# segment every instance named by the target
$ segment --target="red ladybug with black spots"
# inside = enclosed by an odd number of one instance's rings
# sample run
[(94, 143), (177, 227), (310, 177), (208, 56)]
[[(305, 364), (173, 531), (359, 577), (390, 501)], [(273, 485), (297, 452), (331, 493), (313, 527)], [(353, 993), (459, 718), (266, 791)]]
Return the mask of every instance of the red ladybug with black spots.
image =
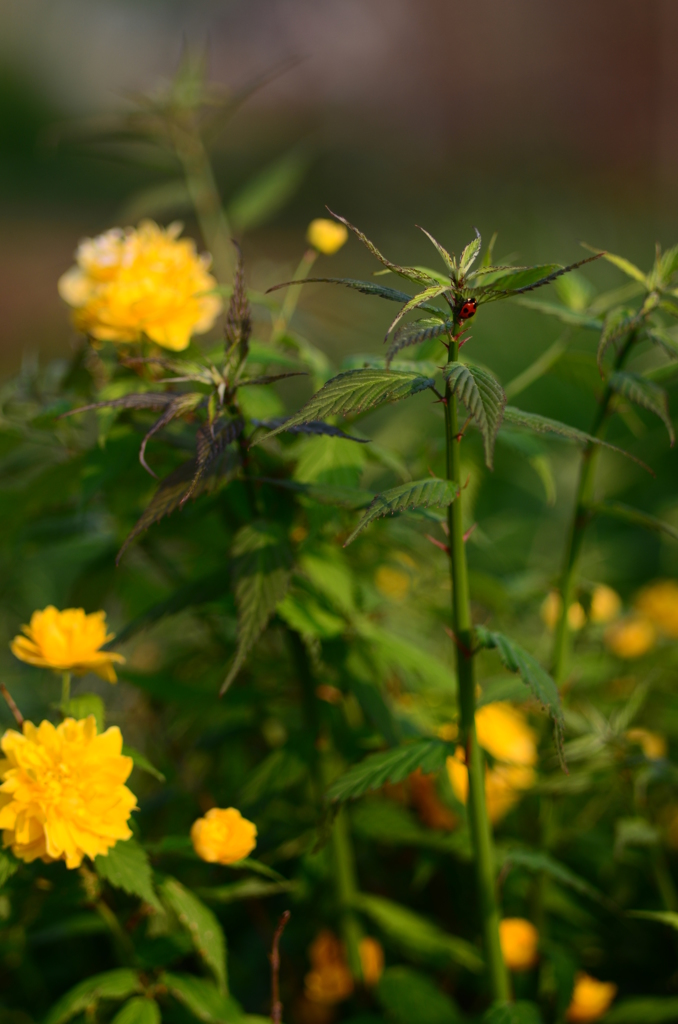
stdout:
[(477, 301), (474, 299), (466, 299), (463, 303), (459, 310), (457, 315), (460, 322), (464, 322), (474, 316), (477, 310)]

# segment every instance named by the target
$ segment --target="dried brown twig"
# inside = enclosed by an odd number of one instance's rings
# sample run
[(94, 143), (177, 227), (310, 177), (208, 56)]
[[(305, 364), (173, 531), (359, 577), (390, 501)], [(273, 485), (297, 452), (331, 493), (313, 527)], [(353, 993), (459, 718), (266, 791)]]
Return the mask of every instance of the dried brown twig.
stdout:
[(291, 916), (291, 912), (287, 909), (280, 918), (274, 935), (270, 957), (271, 967), (272, 986), (271, 1017), (273, 1024), (282, 1024), (282, 1014), (283, 1006), (280, 1000), (279, 981), (280, 962), (279, 945), (283, 931)]

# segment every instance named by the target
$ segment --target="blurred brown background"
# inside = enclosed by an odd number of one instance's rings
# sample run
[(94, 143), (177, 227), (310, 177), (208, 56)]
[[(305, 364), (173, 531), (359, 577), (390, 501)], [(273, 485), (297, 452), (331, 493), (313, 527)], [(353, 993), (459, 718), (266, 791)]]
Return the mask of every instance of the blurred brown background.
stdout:
[(676, 0), (572, 0), (567, 4), (530, 0), (247, 0), (174, 2), (155, 0), (1, 0), (0, 5), (0, 288), (1, 365), (15, 369), (24, 353), (64, 351), (70, 339), (67, 318), (56, 294), (56, 278), (69, 264), (77, 239), (115, 224), (128, 195), (170, 171), (149, 154), (141, 164), (119, 148), (47, 143), (54, 122), (117, 109), (131, 91), (147, 90), (176, 69), (184, 42), (208, 47), (213, 78), (235, 87), (288, 61), (297, 61), (251, 99), (225, 132), (217, 163), (225, 197), (262, 164), (299, 142), (314, 154), (302, 188), (285, 210), (248, 240), (252, 256), (297, 261), (304, 225), (329, 202), (401, 255), (405, 244), (422, 247), (411, 225), (424, 222), (454, 248), (466, 242), (472, 223), (487, 233), (498, 227), (505, 251), (518, 249), (524, 259), (577, 259), (581, 237), (647, 263), (655, 240), (674, 242), (678, 220), (678, 8)]

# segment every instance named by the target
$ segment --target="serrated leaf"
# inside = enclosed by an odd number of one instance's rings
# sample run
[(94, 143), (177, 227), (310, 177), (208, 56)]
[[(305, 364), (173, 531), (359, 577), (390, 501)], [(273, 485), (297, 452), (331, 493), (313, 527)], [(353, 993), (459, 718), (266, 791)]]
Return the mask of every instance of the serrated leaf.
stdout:
[(454, 746), (435, 738), (427, 738), (383, 752), (370, 755), (361, 762), (351, 768), (330, 786), (326, 794), (326, 799), (333, 801), (344, 801), (357, 798), (369, 790), (379, 789), (388, 782), (395, 783), (401, 781), (414, 771), (420, 768), (425, 773), (430, 773), (438, 770), (444, 765), (446, 757), (454, 753)]
[(623, 308), (611, 311), (605, 319), (596, 355), (599, 372), (603, 375), (603, 359), (610, 345), (617, 347), (619, 342), (633, 330), (637, 327), (640, 322), (638, 315)]
[(264, 385), (269, 385), (278, 381), (292, 377), (302, 375), (307, 375), (306, 371), (289, 371), (276, 374), (264, 375), (256, 377), (240, 379), (238, 386), (241, 387), (245, 386)]
[(295, 881), (270, 882), (255, 878), (247, 878), (227, 885), (198, 889), (197, 892), (200, 897), (206, 900), (217, 903), (224, 904), (247, 899), (258, 899), (286, 892), (292, 892), (299, 888), (299, 882)]
[(93, 861), (98, 876), (114, 887), (119, 888), (131, 895), (137, 896), (156, 909), (163, 910), (153, 886), (153, 875), (147, 852), (132, 838), (125, 841), (118, 841), (109, 851), (107, 856), (97, 856)]
[(65, 993), (50, 1010), (44, 1019), (43, 1024), (64, 1024), (73, 1017), (97, 1006), (102, 999), (121, 1000), (144, 990), (137, 972), (124, 968), (120, 968), (98, 974), (84, 980)]
[(666, 427), (669, 435), (671, 447), (675, 442), (675, 434), (669, 411), (667, 393), (659, 386), (653, 382), (633, 373), (622, 371), (615, 371), (608, 379), (608, 384), (612, 390), (643, 408), (652, 412), (660, 418)]
[(418, 225), (419, 229), (424, 233), (434, 246), (438, 252), (450, 275), (455, 278), (457, 274), (457, 266), (455, 258), (425, 229)]
[(601, 1024), (675, 1024), (678, 1020), (678, 997), (648, 997), (630, 998), (622, 999), (600, 1019)]
[(420, 307), (428, 303), (431, 299), (435, 298), (449, 290), (449, 284), (444, 284), (436, 283), (410, 299), (401, 309), (391, 323), (386, 333), (385, 340), (387, 340), (389, 334), (395, 327), (406, 313), (411, 312)]
[(647, 277), (641, 270), (625, 258), (596, 248), (585, 243), (583, 243), (586, 248), (601, 256), (608, 262), (615, 266), (628, 276), (648, 287)]
[(434, 283), (428, 275), (419, 271), (415, 268), (409, 267), (405, 267), (395, 264), (388, 260), (364, 234), (347, 220), (341, 216), (331, 211), (328, 206), (328, 210), (333, 217), (345, 225), (349, 230), (353, 232), (370, 252), (374, 256), (387, 268), (392, 272), (404, 278), (426, 285), (430, 286)]
[(481, 972), (484, 966), (482, 958), (474, 946), (459, 937), (448, 934), (437, 925), (406, 907), (382, 897), (360, 893), (355, 900), (356, 906), (376, 923), (390, 939), (412, 955), (428, 959), (441, 960), (446, 959), (458, 964), (473, 972)]
[(619, 447), (569, 425), (535, 413), (530, 413), (512, 406), (506, 405), (502, 425), (517, 427), (531, 430), (539, 434), (552, 434), (577, 443), (581, 445), (596, 444), (621, 454), (635, 462), (648, 472), (654, 475), (652, 470), (648, 466), (635, 456)]
[(227, 207), (227, 217), (235, 232), (240, 233), (248, 231), (266, 222), (285, 206), (297, 190), (308, 167), (308, 153), (297, 147), (277, 158), (247, 182), (230, 200)]
[(122, 753), (132, 759), (136, 768), (149, 774), (161, 782), (165, 782), (166, 778), (150, 761), (146, 756), (136, 749), (123, 744)]
[(412, 372), (374, 369), (357, 369), (343, 372), (330, 380), (296, 413), (283, 425), (251, 443), (256, 445), (295, 425), (325, 419), (329, 416), (363, 412), (386, 402), (394, 402), (411, 396), (432, 386), (434, 380)]
[(520, 298), (515, 298), (516, 304), (553, 317), (570, 326), (599, 331), (603, 326), (603, 320), (595, 317), (587, 313), (573, 310), (567, 307), (539, 300)]
[(157, 1002), (153, 999), (141, 996), (137, 996), (128, 1001), (112, 1019), (111, 1024), (161, 1024), (161, 1016)]
[(543, 1019), (538, 1006), (531, 1002), (521, 1000), (511, 1003), (495, 1004), (482, 1016), (482, 1024), (543, 1024)]
[(100, 735), (104, 730), (105, 712), (104, 702), (99, 695), (85, 693), (71, 698), (63, 709), (64, 713), (76, 719), (83, 719), (93, 714), (97, 725), (97, 731)]
[(323, 283), (340, 284), (368, 295), (373, 295), (400, 303), (408, 302), (412, 298), (410, 294), (373, 282), (349, 278), (317, 277), (304, 278), (303, 282), (297, 281), (288, 281), (277, 284), (267, 289), (267, 294), (294, 284)]
[(560, 760), (564, 767), (562, 751), (562, 736), (564, 728), (564, 721), (559, 691), (555, 682), (530, 653), (521, 646), (501, 633), (489, 630), (482, 626), (476, 626), (475, 633), (478, 641), (485, 649), (496, 649), (504, 666), (511, 672), (518, 673), (542, 707), (554, 721), (556, 744)]
[(392, 966), (384, 971), (375, 990), (376, 998), (391, 1019), (400, 1024), (442, 1024), (463, 1024), (465, 1018), (460, 1012), (448, 994), (440, 990), (430, 977), (412, 968), (401, 966)]
[(145, 435), (140, 446), (139, 457), (140, 464), (153, 476), (157, 476), (146, 463), (145, 454), (148, 441), (157, 433), (166, 426), (174, 419), (188, 412), (193, 411), (206, 397), (201, 393), (187, 393), (173, 397), (172, 401), (167, 404), (162, 414)]
[(196, 950), (214, 976), (220, 994), (227, 994), (226, 949), (226, 943), (223, 931), (219, 922), (211, 910), (191, 892), (172, 877), (167, 877), (160, 888), (163, 898), (177, 917), (180, 923), (190, 935)]
[(592, 512), (645, 528), (657, 532), (662, 532), (678, 540), (678, 529), (670, 524), (650, 514), (615, 500), (609, 499), (589, 506)]
[(413, 346), (440, 336), (452, 330), (454, 326), (453, 320), (438, 320), (429, 318), (415, 321), (400, 328), (396, 332), (386, 353), (385, 366), (389, 367), (395, 355), (405, 347)]
[(599, 890), (549, 854), (539, 850), (534, 850), (523, 847), (510, 847), (497, 850), (497, 859), (499, 864), (503, 866), (518, 866), (535, 873), (543, 872), (561, 884), (612, 910), (615, 905)]
[(480, 287), (474, 287), (470, 294), (485, 302), (492, 301), (536, 289), (553, 282), (563, 275), (599, 258), (603, 254), (597, 254), (566, 266), (551, 264), (533, 267), (507, 268), (491, 270), (487, 273), (480, 271), (476, 275), (482, 282)]
[(267, 625), (279, 602), (284, 598), (290, 583), (292, 558), (288, 538), (278, 524), (258, 520), (242, 528), (236, 535), (233, 545), (233, 576), (236, 604), (238, 611), (238, 646), (235, 658), (220, 691), (220, 696), (228, 689), (245, 661), (250, 650)]
[[(319, 420), (300, 424), (289, 427), (284, 427), (284, 431), (295, 434), (303, 434), (336, 437), (347, 439), (359, 443), (369, 443), (369, 439), (356, 437), (348, 434), (337, 426)], [(269, 430), (273, 430), (287, 423), (288, 417), (281, 417), (273, 420), (252, 420), (252, 425), (256, 427), (263, 427)]]
[(362, 519), (343, 546), (347, 547), (367, 525), (379, 517), (418, 508), (426, 508), (432, 506), (449, 506), (460, 494), (454, 482), (437, 478), (429, 478), (424, 480), (407, 482), (376, 495), (367, 509)]
[(658, 346), (673, 359), (678, 358), (678, 341), (669, 330), (655, 326), (646, 328), (643, 335)]
[(146, 392), (129, 394), (119, 398), (88, 404), (64, 413), (58, 418), (64, 418), (91, 410), (110, 409), (147, 409), (154, 410), (163, 409), (178, 397), (170, 392)]
[(494, 447), (497, 433), (500, 427), (506, 402), (506, 396), (502, 387), (493, 375), (479, 366), (457, 362), (446, 364), (443, 372), (451, 391), (463, 402), (482, 435), (483, 439), (486, 465), (492, 470)]
[(242, 1017), (242, 1011), (235, 1000), (221, 991), (210, 981), (192, 975), (163, 972), (158, 979), (159, 983), (165, 986), (170, 994), (176, 999), (195, 1017), (206, 1024), (240, 1024)]
[(482, 244), (482, 240), (477, 228), (475, 228), (476, 238), (466, 245), (461, 254), (459, 262), (459, 277), (463, 278), (474, 262), (480, 250)]

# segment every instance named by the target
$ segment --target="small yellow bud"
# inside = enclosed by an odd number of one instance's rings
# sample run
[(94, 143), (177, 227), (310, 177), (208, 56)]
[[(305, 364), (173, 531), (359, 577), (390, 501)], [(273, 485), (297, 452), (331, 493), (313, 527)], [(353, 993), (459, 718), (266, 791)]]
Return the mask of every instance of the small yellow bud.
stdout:
[(327, 255), (331, 255), (337, 252), (346, 242), (348, 238), (347, 228), (342, 224), (329, 219), (317, 218), (310, 223), (307, 232), (307, 240), (318, 252)]
[(642, 589), (636, 599), (635, 604), (637, 611), (656, 626), (669, 637), (678, 639), (678, 583), (673, 580), (660, 580)]
[(576, 977), (572, 999), (566, 1013), (566, 1020), (571, 1024), (589, 1024), (603, 1016), (611, 1005), (617, 993), (617, 986), (613, 983), (599, 981), (584, 972), (579, 972)]
[(382, 946), (374, 937), (366, 936), (360, 940), (359, 947), (359, 952), (363, 977), (363, 980), (366, 986), (371, 987), (377, 984), (383, 972), (384, 962), (384, 955)]
[[(560, 595), (556, 590), (550, 592), (544, 600), (541, 607), (541, 617), (549, 630), (555, 629), (561, 612), (562, 603)], [(586, 615), (582, 606), (579, 602), (574, 602), (569, 606), (568, 613), (568, 624), (571, 630), (576, 631), (580, 630), (586, 624)]]
[(209, 863), (231, 864), (248, 856), (256, 845), (257, 828), (253, 823), (243, 818), (239, 810), (232, 808), (223, 809), (211, 808), (204, 817), (195, 821), (190, 832), (191, 838), (195, 851), (200, 858)]
[(639, 745), (648, 760), (660, 760), (666, 757), (667, 753), (667, 742), (664, 736), (641, 727), (637, 727), (628, 730), (625, 735), (627, 741)]
[(568, 624), (571, 630), (576, 631), (580, 630), (586, 624), (586, 615), (582, 605), (578, 602), (573, 602), (568, 609)]
[(607, 623), (612, 621), (619, 615), (621, 608), (621, 599), (618, 593), (610, 587), (605, 585), (599, 585), (594, 588), (591, 596), (590, 617), (592, 622), (597, 623)]
[(538, 957), (539, 932), (531, 922), (522, 918), (506, 918), (501, 921), (499, 926), (501, 950), (506, 966), (513, 971), (523, 971), (528, 970), (536, 964)]
[(605, 644), (609, 651), (616, 656), (623, 659), (634, 659), (642, 656), (652, 649), (656, 641), (656, 631), (654, 625), (646, 618), (635, 615), (631, 615), (608, 627), (604, 635)]

